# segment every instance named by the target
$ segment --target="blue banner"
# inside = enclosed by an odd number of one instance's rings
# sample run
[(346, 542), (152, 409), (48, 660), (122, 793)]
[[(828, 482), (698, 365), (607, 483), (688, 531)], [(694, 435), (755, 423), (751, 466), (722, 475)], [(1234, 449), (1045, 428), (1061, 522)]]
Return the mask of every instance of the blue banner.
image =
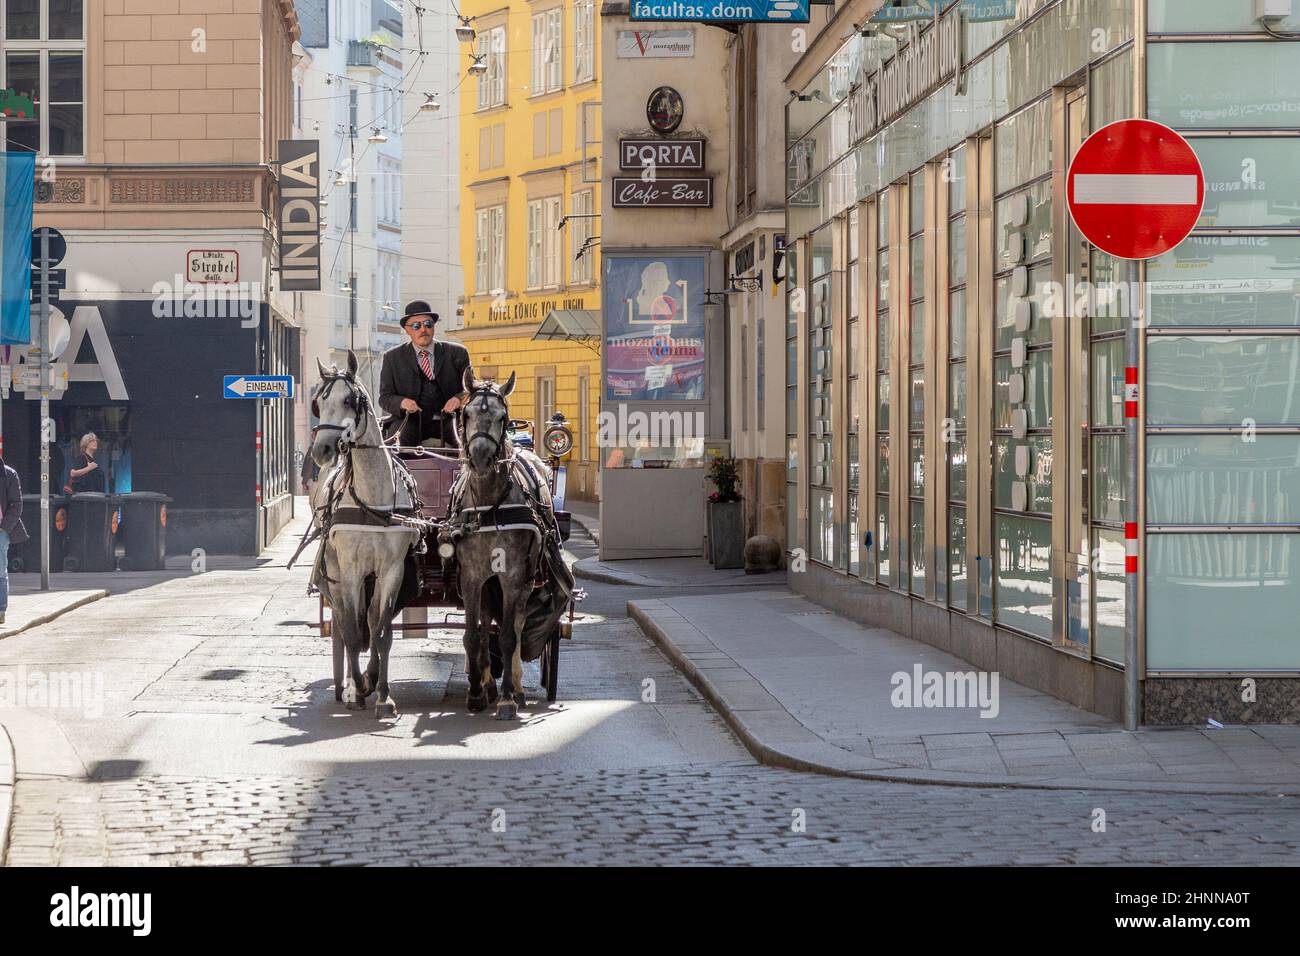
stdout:
[(3, 204), (3, 244), (0, 248), (0, 344), (28, 344), (31, 339), (31, 317), (30, 302), (32, 269), (31, 250), (35, 154), (26, 152), (0, 152), (0, 165), (4, 171), (0, 181)]
[(684, 0), (631, 0), (629, 19), (635, 21), (726, 22), (733, 23), (809, 23), (810, 0), (708, 0), (689, 2)]

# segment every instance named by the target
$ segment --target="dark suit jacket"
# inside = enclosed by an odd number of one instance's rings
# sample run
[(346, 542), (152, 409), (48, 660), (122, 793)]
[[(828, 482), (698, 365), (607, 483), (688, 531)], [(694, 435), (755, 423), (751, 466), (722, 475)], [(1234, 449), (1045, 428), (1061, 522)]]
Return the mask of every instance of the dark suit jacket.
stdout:
[[(441, 438), (450, 445), (456, 441), (450, 419), (443, 416), (441, 410), (446, 402), (463, 391), (462, 379), (464, 371), (471, 366), (468, 350), (458, 343), (436, 340), (433, 344), (433, 381), (426, 379), (419, 366), (414, 346), (408, 342), (387, 351), (383, 356), (380, 378), (379, 406), (391, 417), (385, 428), (385, 436), (390, 436), (405, 419), (400, 441), (402, 445), (416, 445), (428, 438)], [(403, 398), (410, 398), (420, 405), (422, 413), (407, 418), (400, 406)]]
[(0, 506), (3, 510), (3, 516), (0, 520), (0, 529), (10, 534), (10, 544), (20, 544), (30, 539), (21, 519), (23, 505), (20, 480), (16, 471), (8, 465), (3, 465), (3, 476), (0, 480)]

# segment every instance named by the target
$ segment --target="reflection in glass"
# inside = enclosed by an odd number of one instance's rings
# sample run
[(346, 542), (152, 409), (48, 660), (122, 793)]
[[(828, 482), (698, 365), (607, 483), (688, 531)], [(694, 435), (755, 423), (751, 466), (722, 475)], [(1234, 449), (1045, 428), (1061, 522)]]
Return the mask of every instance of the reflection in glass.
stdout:
[(952, 607), (965, 610), (967, 605), (966, 530), (966, 513), (964, 508), (950, 506), (948, 543), (949, 553), (949, 603)]
[(1152, 424), (1239, 425), (1248, 419), (1258, 425), (1300, 425), (1300, 389), (1296, 389), (1296, 370), (1300, 362), (1300, 336), (1217, 337), (1151, 336), (1147, 346), (1148, 371), (1147, 380), (1148, 421)]
[(1289, 435), (1256, 435), (1250, 443), (1235, 435), (1174, 436), (1152, 435), (1147, 438), (1147, 521), (1154, 524), (1237, 524), (1270, 523), (1300, 524), (1300, 437)]
[(912, 594), (925, 594), (925, 547), (924, 502), (913, 500), (910, 504), (910, 552), (911, 564), (910, 589)]
[[(1027, 484), (1026, 511), (1050, 514), (1052, 509), (1052, 440), (1050, 435), (1029, 435), (1025, 440), (1019, 440), (998, 436), (994, 442), (995, 491), (995, 507), (1005, 509), (1013, 509), (1012, 484), (1023, 479)], [(1029, 466), (1027, 475), (1022, 479), (1017, 477), (1015, 467), (1015, 448), (1022, 445), (1029, 446)]]
[(1125, 542), (1122, 530), (1097, 528), (1093, 532), (1094, 566), (1094, 603), (1093, 652), (1096, 657), (1121, 664), (1125, 661)]
[(997, 573), (995, 585), (996, 618), (999, 623), (1050, 640), (1052, 617), (1052, 584), (1050, 576), (1051, 520), (997, 514), (995, 518), (995, 544), (997, 552)]

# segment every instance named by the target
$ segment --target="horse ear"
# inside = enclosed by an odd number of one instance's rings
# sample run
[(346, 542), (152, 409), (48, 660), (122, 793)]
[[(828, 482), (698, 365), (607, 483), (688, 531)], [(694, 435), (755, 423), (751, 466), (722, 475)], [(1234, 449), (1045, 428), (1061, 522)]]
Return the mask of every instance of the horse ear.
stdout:
[(350, 348), (348, 351), (348, 374), (350, 377), (354, 377), (359, 367), (359, 362), (354, 352)]
[(513, 370), (510, 376), (500, 391), (502, 397), (508, 397), (512, 392), (515, 386), (516, 380), (516, 374)]
[(322, 378), (327, 377), (329, 373), (318, 355), (316, 359), (319, 373)]
[(464, 371), (462, 377), (462, 381), (463, 391), (468, 392), (472, 391), (474, 387), (474, 379), (472, 367), (467, 366)]

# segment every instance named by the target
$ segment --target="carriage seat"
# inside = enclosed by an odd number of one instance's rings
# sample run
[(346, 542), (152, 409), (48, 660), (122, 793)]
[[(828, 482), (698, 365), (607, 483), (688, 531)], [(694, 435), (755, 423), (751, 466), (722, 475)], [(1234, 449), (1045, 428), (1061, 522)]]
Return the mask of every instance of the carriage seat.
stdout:
[(436, 455), (420, 455), (412, 453), (402, 453), (400, 458), (415, 480), (419, 495), (423, 503), (424, 516), (443, 517), (448, 513), (452, 485), (460, 468), (458, 462)]

